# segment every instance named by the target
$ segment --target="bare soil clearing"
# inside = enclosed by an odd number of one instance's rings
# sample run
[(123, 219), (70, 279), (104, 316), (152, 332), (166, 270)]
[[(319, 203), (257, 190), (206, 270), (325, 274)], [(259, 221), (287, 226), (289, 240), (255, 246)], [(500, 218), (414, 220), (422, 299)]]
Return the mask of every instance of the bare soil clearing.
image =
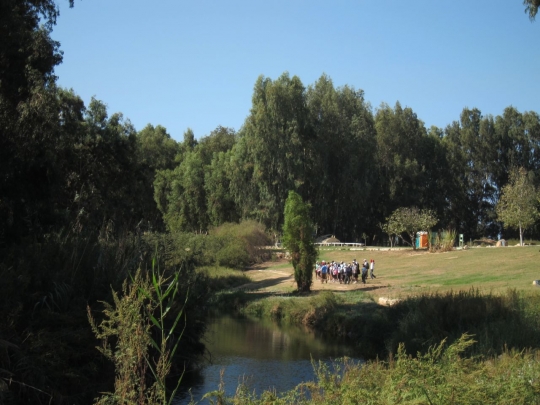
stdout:
[[(409, 249), (391, 250), (367, 250), (354, 251), (346, 249), (326, 249), (320, 251), (319, 259), (329, 261), (333, 260), (349, 262), (355, 259), (359, 261), (374, 259), (376, 264), (375, 269), (376, 280), (368, 279), (367, 284), (342, 284), (330, 282), (324, 284), (314, 279), (312, 287), (313, 292), (326, 291), (340, 292), (349, 291), (362, 291), (372, 295), (376, 302), (380, 297), (391, 298), (403, 298), (410, 295), (476, 289), (484, 293), (503, 293), (510, 288), (526, 291), (536, 291), (540, 292), (540, 288), (533, 286), (532, 281), (540, 278), (540, 257), (539, 246), (528, 247), (475, 248), (467, 250), (457, 250), (445, 253), (430, 253), (426, 251), (414, 251)], [(277, 261), (267, 262), (254, 266), (246, 272), (253, 282), (239, 287), (245, 290), (285, 293), (293, 292), (296, 287), (293, 275), (293, 269), (287, 260), (282, 259)]]

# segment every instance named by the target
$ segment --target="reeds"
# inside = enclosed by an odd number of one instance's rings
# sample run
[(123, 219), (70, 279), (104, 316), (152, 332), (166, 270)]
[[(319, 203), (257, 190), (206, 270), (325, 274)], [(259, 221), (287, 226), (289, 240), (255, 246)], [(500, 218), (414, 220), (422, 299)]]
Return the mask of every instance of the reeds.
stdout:
[[(172, 362), (180, 343), (185, 326), (178, 324), (183, 316), (187, 295), (180, 298), (179, 271), (168, 277), (157, 269), (154, 259), (151, 273), (145, 274), (139, 269), (131, 280), (124, 282), (121, 296), (113, 291), (114, 306), (105, 302), (104, 319), (98, 326), (88, 306), (88, 317), (92, 328), (97, 338), (102, 340), (103, 346), (97, 349), (114, 362), (116, 373), (114, 392), (103, 394), (95, 403), (101, 405), (110, 404), (169, 405), (172, 401), (180, 383), (180, 377), (171, 393), (167, 391), (166, 381), (171, 370)], [(183, 305), (178, 307), (178, 298)], [(172, 314), (172, 321), (166, 321)]]
[(457, 234), (456, 230), (452, 229), (448, 229), (448, 230), (440, 232), (428, 232), (429, 250), (432, 252), (444, 252), (453, 250), (455, 245)]

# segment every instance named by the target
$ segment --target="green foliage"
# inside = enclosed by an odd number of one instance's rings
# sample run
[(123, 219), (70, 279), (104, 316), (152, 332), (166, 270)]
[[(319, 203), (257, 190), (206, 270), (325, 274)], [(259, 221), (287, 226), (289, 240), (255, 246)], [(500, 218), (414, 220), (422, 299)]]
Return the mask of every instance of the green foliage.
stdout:
[(534, 224), (540, 215), (537, 207), (539, 194), (534, 185), (527, 176), (527, 171), (524, 168), (511, 170), (509, 183), (503, 187), (500, 200), (496, 208), (499, 219), (508, 227), (519, 229), (520, 239), (520, 245), (523, 246), (523, 231)]
[(230, 190), (230, 180), (229, 176), (231, 155), (230, 152), (218, 152), (213, 158), (205, 173), (205, 183), (204, 183), (208, 216), (210, 224), (214, 226), (218, 226), (227, 222), (238, 222), (240, 215)]
[(356, 293), (338, 294), (328, 292), (311, 297), (270, 297), (247, 303), (242, 312), (248, 315), (273, 319), (288, 323), (307, 326), (331, 338), (347, 338), (355, 342), (357, 352), (365, 358), (383, 357), (397, 353), (399, 344), (403, 343), (414, 353), (426, 353), (429, 347), (444, 339), (451, 344), (465, 333), (473, 334), (478, 343), (467, 353), (489, 356), (501, 354), (504, 347), (522, 349), (539, 347), (540, 319), (539, 308), (540, 298), (539, 294), (521, 295), (511, 289), (504, 295), (481, 295), (476, 289), (466, 292), (452, 292), (444, 294), (424, 294), (402, 300), (389, 307), (380, 306), (370, 299)]
[(231, 187), (237, 205), (247, 205), (245, 210), (248, 216), (264, 223), (269, 229), (278, 230), (283, 222), (283, 209), (288, 190), (298, 190), (307, 180), (306, 168), (311, 160), (310, 154), (304, 151), (311, 138), (311, 134), (305, 98), (305, 89), (300, 79), (296, 76), (290, 77), (288, 73), (284, 73), (276, 81), (260, 76), (255, 83), (251, 111), (239, 135), (239, 146), (234, 152), (237, 167), (230, 168), (236, 172), (231, 178)]
[[(166, 380), (171, 370), (172, 361), (179, 346), (182, 333), (178, 334), (179, 324), (183, 314), (183, 307), (179, 309), (176, 300), (189, 297), (179, 297), (179, 274), (175, 273), (172, 278), (166, 278), (154, 266), (150, 274), (143, 275), (139, 269), (130, 283), (125, 280), (121, 297), (113, 291), (114, 306), (105, 302), (104, 320), (97, 326), (88, 306), (89, 320), (96, 337), (104, 342), (99, 350), (115, 363), (116, 375), (114, 393), (105, 394), (94, 403), (98, 404), (171, 404), (180, 380), (171, 393), (167, 393)], [(167, 326), (166, 319), (168, 315), (172, 318), (172, 326)], [(110, 344), (114, 341), (114, 348)]]
[(238, 269), (245, 269), (250, 263), (250, 259), (249, 254), (246, 249), (244, 243), (240, 240), (233, 240), (219, 250), (216, 255), (216, 261), (218, 265), (231, 268)]
[(454, 249), (457, 233), (455, 230), (448, 229), (450, 230), (439, 232), (428, 232), (429, 246), (429, 250), (432, 252), (444, 252), (453, 250)]
[(314, 232), (309, 213), (310, 208), (309, 204), (305, 204), (297, 193), (293, 191), (289, 191), (289, 195), (285, 204), (283, 232), (282, 243), (289, 252), (294, 270), (294, 275), (298, 290), (303, 292), (309, 291), (311, 287), (314, 265), (318, 254), (314, 244), (314, 240), (313, 236)]
[(409, 355), (406, 350), (406, 345), (400, 345), (398, 352), (386, 361), (375, 360), (364, 363), (358, 363), (346, 358), (337, 360), (330, 366), (323, 362), (313, 363), (317, 381), (305, 381), (289, 392), (265, 391), (258, 396), (248, 391), (245, 385), (240, 384), (234, 397), (225, 397), (222, 385), (218, 390), (207, 394), (206, 398), (216, 398), (215, 404), (237, 404), (260, 405), (269, 403), (282, 405), (295, 404), (329, 405), (334, 404), (404, 405), (461, 404), (507, 404), (520, 405), (540, 403), (540, 365), (538, 352), (521, 352), (505, 351), (500, 357), (483, 359), (467, 358), (465, 354), (475, 342), (471, 335), (463, 334), (460, 338), (451, 344), (444, 340), (431, 346), (426, 353), (415, 357)]
[(260, 248), (271, 245), (271, 240), (265, 232), (264, 227), (259, 223), (250, 220), (239, 223), (241, 224), (226, 223), (211, 231), (211, 236), (216, 237), (221, 247), (216, 254), (218, 264), (224, 266), (234, 268), (243, 269), (250, 264), (260, 262), (269, 258), (269, 253)]
[(249, 302), (241, 311), (243, 314), (262, 318), (269, 318), (284, 323), (302, 325), (312, 327), (319, 329), (327, 319), (328, 315), (333, 313), (343, 301), (339, 297), (330, 292), (325, 292), (308, 298), (302, 297), (294, 298), (296, 297), (269, 297), (265, 299)]
[(537, 13), (540, 6), (540, 0), (523, 0), (523, 4), (526, 5), (525, 12), (529, 14), (530, 21), (534, 21)]
[(402, 233), (407, 233), (410, 239), (413, 249), (415, 249), (415, 236), (418, 231), (426, 231), (431, 229), (438, 221), (430, 210), (420, 210), (416, 207), (410, 208), (399, 208), (393, 212), (389, 218), (387, 218), (387, 223), (383, 225), (383, 229), (389, 236), (396, 235), (401, 236)]
[[(376, 201), (378, 169), (376, 163), (376, 145), (374, 121), (370, 105), (365, 101), (363, 90), (351, 86), (335, 87), (330, 77), (324, 74), (313, 84), (307, 87), (306, 99), (313, 137), (304, 142), (305, 148), (303, 153), (310, 158), (306, 165), (308, 171), (304, 187), (295, 189), (312, 205), (312, 217), (317, 226), (318, 234), (332, 233), (339, 236), (341, 240), (355, 240), (366, 230), (372, 228), (376, 223), (377, 202)], [(373, 214), (366, 215), (367, 211)]]
[(144, 238), (150, 246), (156, 243), (161, 246), (164, 252), (163, 257), (168, 265), (177, 265), (187, 262), (196, 267), (217, 265), (239, 269), (245, 269), (248, 265), (270, 259), (271, 252), (260, 248), (271, 243), (261, 224), (251, 221), (244, 221), (238, 224), (230, 223), (224, 224), (217, 228), (213, 229), (207, 234), (176, 232), (168, 234), (149, 234)]
[[(405, 350), (405, 344), (400, 346), (395, 358), (386, 363), (376, 361), (360, 365), (343, 361), (343, 374), (330, 370), (322, 364), (316, 367), (318, 382), (310, 387), (314, 404), (343, 403), (388, 404), (472, 404), (481, 403), (490, 404), (509, 403), (516, 404), (539, 403), (537, 379), (539, 370), (535, 362), (536, 355), (507, 353), (502, 358), (483, 361), (463, 357), (465, 352), (475, 343), (470, 335), (464, 334), (449, 346), (445, 340), (430, 347), (426, 353), (417, 357), (410, 357)], [(508, 371), (504, 368), (512, 364)]]

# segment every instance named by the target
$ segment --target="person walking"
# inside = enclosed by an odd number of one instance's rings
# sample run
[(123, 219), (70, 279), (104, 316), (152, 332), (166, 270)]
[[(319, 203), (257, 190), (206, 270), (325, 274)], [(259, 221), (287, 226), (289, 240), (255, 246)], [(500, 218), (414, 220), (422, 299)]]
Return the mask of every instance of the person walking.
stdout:
[(325, 282), (328, 283), (328, 278), (327, 280), (328, 274), (328, 267), (325, 261), (322, 261), (321, 274), (321, 284)]
[(366, 281), (368, 273), (368, 264), (366, 258), (363, 263), (361, 273), (362, 279), (362, 283), (365, 284), (366, 284)]
[(359, 267), (358, 263), (355, 261), (353, 261), (351, 267), (352, 265), (352, 275), (354, 280), (354, 284), (357, 284), (358, 281)]
[(372, 259), (371, 258), (370, 265), (370, 278), (373, 279), (377, 277), (374, 275), (375, 261)]

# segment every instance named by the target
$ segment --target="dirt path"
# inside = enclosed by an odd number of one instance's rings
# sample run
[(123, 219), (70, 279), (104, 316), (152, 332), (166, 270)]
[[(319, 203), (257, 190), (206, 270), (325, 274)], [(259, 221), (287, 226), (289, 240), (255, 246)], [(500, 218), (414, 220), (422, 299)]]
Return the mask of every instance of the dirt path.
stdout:
[[(253, 281), (240, 287), (242, 289), (263, 291), (281, 293), (290, 292), (296, 289), (296, 285), (293, 274), (293, 268), (287, 260), (282, 259), (277, 261), (261, 263), (250, 268), (246, 273)], [(335, 283), (331, 281), (323, 283), (319, 280), (313, 280), (312, 291), (316, 292), (321, 291), (330, 291), (339, 292), (360, 290), (372, 294), (376, 299), (381, 296), (384, 296), (388, 286), (385, 282), (377, 278), (373, 280), (368, 278), (367, 284), (363, 285), (360, 281), (356, 284), (345, 284)]]

